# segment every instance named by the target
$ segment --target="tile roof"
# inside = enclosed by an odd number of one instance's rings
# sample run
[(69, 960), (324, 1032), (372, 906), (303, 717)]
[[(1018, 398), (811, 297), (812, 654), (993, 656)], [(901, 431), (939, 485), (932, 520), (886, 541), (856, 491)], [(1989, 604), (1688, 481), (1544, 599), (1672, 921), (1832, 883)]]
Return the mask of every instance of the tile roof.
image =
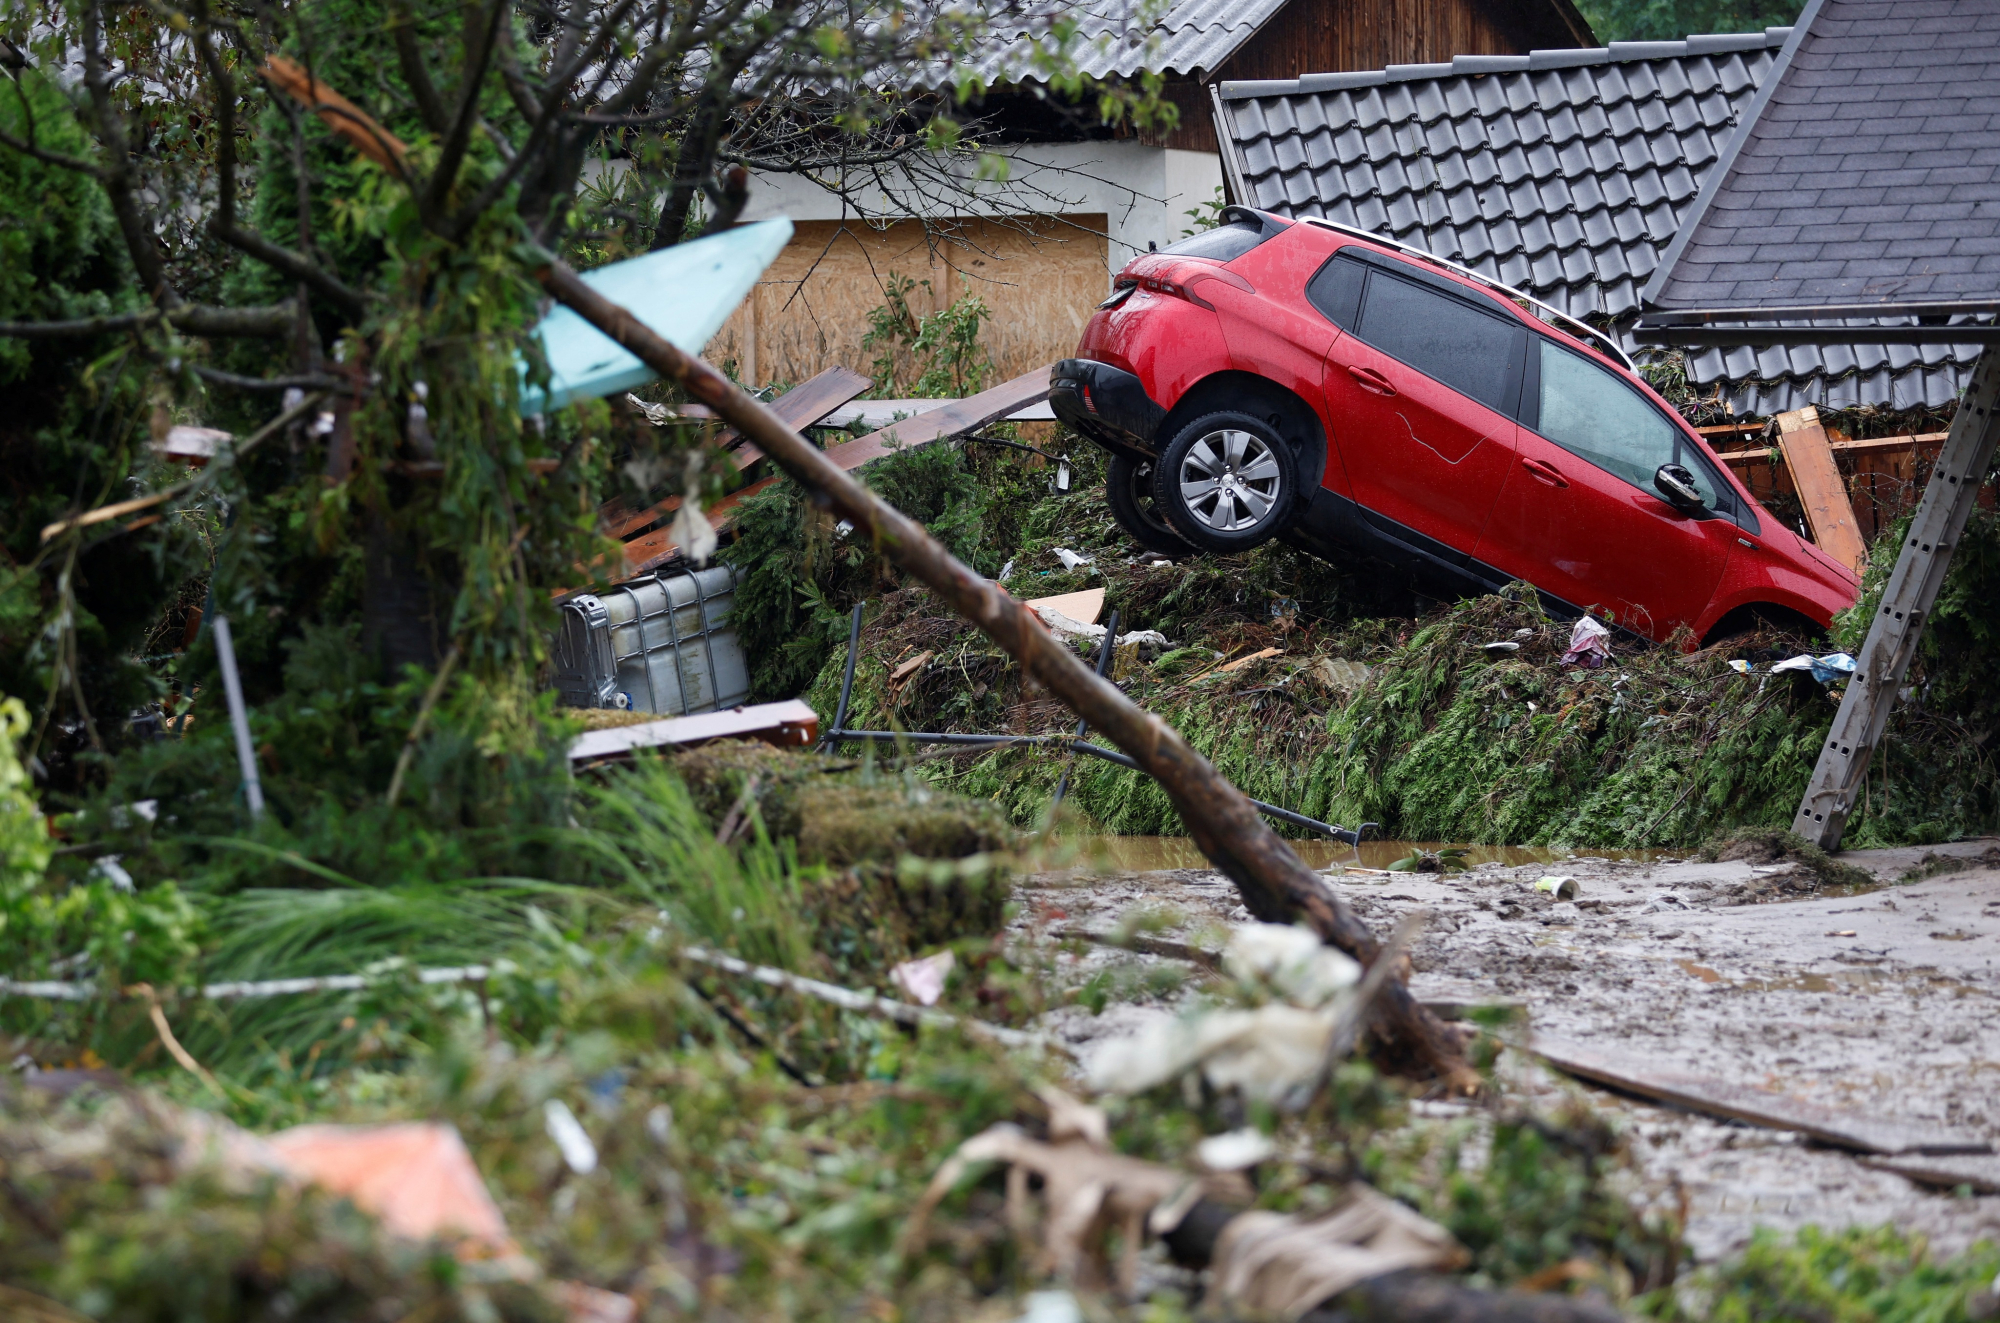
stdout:
[[(1286, 0), (1176, 0), (1155, 26), (1145, 24), (1146, 7), (1135, 0), (1034, 0), (990, 19), (990, 28), (969, 68), (988, 84), (1045, 80), (1034, 64), (1037, 45), (1049, 43), (1052, 25), (1061, 18), (1078, 24), (1078, 44), (1070, 50), (1081, 70), (1092, 77), (1129, 77), (1141, 72), (1187, 75), (1214, 71), (1285, 6)], [(944, 86), (968, 69), (965, 63), (938, 66), (931, 85)]]
[[(1395, 66), (1381, 71), (1313, 75), (1285, 82), (1225, 82), (1218, 86), (1226, 169), (1241, 201), (1282, 215), (1319, 216), (1393, 236), (1528, 291), (1568, 313), (1627, 329), (1640, 309), (1640, 294), (1792, 31), (1777, 27), (1758, 34), (1698, 36), (1675, 42), (1615, 43), (1607, 48), (1457, 58), (1448, 65)], [(1704, 392), (1718, 389), (1738, 413), (1766, 414), (1805, 405), (1938, 406), (1956, 397), (1979, 346), (1794, 347), (1688, 350), (1689, 380)]]
[(2000, 305), (2000, 9), (1989, 0), (1823, 0), (1811, 7), (1714, 178), (1705, 187), (1664, 271), (1645, 290), (1650, 307), (1685, 310), (1852, 306), (1914, 309), (1923, 305)]

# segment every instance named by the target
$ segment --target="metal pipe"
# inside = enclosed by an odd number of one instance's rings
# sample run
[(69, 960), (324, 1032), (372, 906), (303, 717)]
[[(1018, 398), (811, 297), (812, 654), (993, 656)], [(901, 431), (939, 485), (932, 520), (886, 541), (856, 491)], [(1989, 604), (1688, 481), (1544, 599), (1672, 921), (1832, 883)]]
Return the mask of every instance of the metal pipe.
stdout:
[(253, 820), (260, 819), (265, 807), (247, 719), (247, 712), (242, 693), (229, 622), (226, 616), (218, 613), (212, 618), (212, 627), (236, 748), (246, 801)]
[[(1350, 844), (1359, 844), (1360, 832), (1325, 823), (1262, 801), (1251, 799), (1250, 803), (1262, 814), (1322, 833)], [(1069, 741), (1069, 746), (1076, 751), (1137, 770), (1139, 765), (1128, 755), (1083, 741)]]
[(857, 602), (851, 610), (850, 632), (843, 680), (832, 730), (821, 741), (819, 751), (824, 752), (830, 749), (836, 736), (842, 731), (848, 711), (858, 655), (858, 644), (862, 625), (864, 602)]

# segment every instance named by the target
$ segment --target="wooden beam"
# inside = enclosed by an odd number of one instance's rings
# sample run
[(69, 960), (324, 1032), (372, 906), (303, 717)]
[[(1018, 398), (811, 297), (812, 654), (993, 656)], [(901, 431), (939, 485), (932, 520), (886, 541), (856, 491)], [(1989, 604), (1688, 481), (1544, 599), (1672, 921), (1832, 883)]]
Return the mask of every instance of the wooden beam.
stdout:
[(1829, 555), (1861, 574), (1866, 570), (1866, 545), (1861, 537), (1848, 494), (1815, 407), (1777, 414), (1779, 429), (1778, 442), (1801, 501), (1816, 544)]
[(1666, 1104), (1763, 1127), (1795, 1131), (1836, 1147), (1886, 1156), (1991, 1153), (1991, 1144), (1977, 1136), (1916, 1122), (1859, 1115), (1769, 1091), (1680, 1070), (1581, 1043), (1536, 1034), (1524, 1049), (1565, 1073)]

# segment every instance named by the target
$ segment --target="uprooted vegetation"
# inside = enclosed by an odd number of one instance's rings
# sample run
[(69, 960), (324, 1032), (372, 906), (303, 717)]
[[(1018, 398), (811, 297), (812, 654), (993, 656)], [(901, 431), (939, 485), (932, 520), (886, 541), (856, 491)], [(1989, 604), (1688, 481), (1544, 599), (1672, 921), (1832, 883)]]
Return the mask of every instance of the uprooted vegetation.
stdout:
[[(1570, 625), (1549, 619), (1524, 588), (1406, 616), (1374, 614), (1380, 591), (1353, 573), (1277, 544), (1242, 555), (1167, 563), (1130, 545), (1105, 515), (1098, 490), (1042, 500), (1025, 520), (1007, 586), (1021, 598), (1102, 587), (1123, 631), (1157, 629), (1170, 641), (1165, 649), (1129, 645), (1115, 656), (1113, 675), (1131, 698), (1178, 729), (1246, 793), (1326, 822), (1377, 822), (1389, 838), (1606, 847), (1693, 846), (1734, 830), (1788, 824), (1838, 704), (1838, 691), (1768, 666), (1803, 651), (1858, 647), (1897, 539), (1886, 536), (1862, 604), (1840, 620), (1832, 643), (1763, 630), (1696, 651), (1618, 644), (1612, 666), (1561, 666)], [(2000, 723), (1991, 695), (2000, 517), (1982, 510), (1970, 528), (1846, 839), (1855, 845), (1945, 840), (1992, 830), (2000, 820), (1992, 742)], [(895, 587), (870, 605), (848, 722), (850, 728), (1055, 734), (1068, 719), (1048, 697), (1026, 691), (1006, 655), (920, 588)], [(1000, 801), (1020, 826), (1038, 823), (1066, 769), (1069, 808), (1106, 832), (1177, 835), (1182, 829), (1162, 791), (1135, 772), (1042, 747), (976, 752), (912, 747), (925, 776), (968, 795)], [(828, 611), (822, 667), (807, 697), (831, 720), (844, 670), (844, 634)], [(1058, 545), (1093, 558), (1067, 570), (1052, 551)]]

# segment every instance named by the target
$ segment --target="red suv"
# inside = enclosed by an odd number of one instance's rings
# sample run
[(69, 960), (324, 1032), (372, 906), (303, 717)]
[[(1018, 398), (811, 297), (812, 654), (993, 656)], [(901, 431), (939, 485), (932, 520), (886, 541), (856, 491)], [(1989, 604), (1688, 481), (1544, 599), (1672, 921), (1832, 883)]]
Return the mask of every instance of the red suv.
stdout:
[(1144, 546), (1167, 555), (1246, 549), (1277, 536), (1330, 558), (1379, 564), (1416, 591), (1440, 598), (1494, 591), (1515, 578), (1533, 583), (1554, 615), (1593, 613), (1657, 642), (1684, 624), (1703, 643), (1766, 621), (1821, 630), (1858, 596), (1857, 576), (1769, 516), (1675, 411), (1661, 402), (1610, 338), (1518, 292), (1412, 248), (1340, 225), (1229, 208), (1220, 226), (1132, 261), (1087, 326), (1075, 357), (1052, 371), (1056, 415), (1110, 452), (1108, 499), (1118, 522)]

